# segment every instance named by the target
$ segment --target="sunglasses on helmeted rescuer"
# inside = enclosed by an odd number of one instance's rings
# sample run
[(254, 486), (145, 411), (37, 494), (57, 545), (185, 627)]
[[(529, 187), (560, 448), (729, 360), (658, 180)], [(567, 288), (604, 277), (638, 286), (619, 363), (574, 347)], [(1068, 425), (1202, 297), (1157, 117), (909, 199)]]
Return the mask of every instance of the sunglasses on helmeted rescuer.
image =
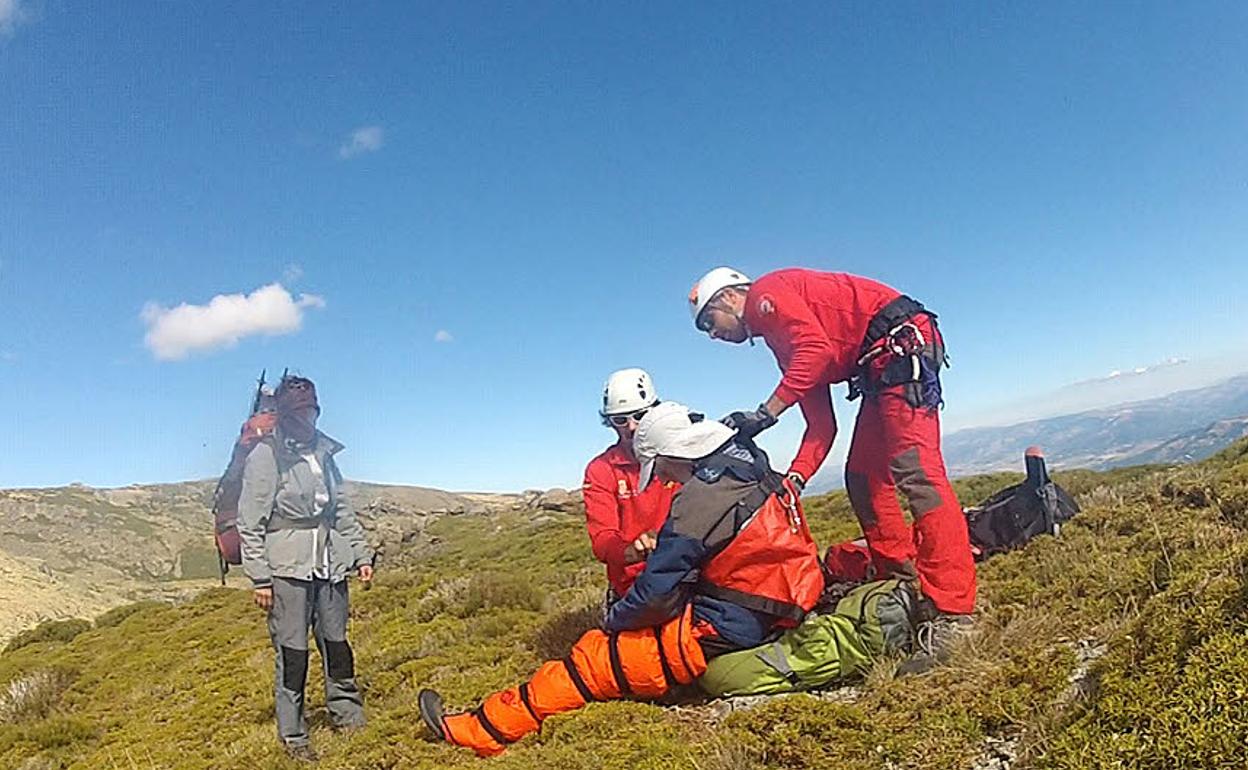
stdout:
[(705, 311), (710, 309), (709, 303), (707, 307), (698, 316), (695, 323), (697, 329), (704, 333), (709, 333), (714, 326), (713, 320), (710, 317), (710, 313)]
[(609, 420), (613, 426), (623, 427), (628, 425), (630, 419), (640, 421), (648, 411), (648, 409), (644, 409), (630, 414), (616, 415), (609, 416)]

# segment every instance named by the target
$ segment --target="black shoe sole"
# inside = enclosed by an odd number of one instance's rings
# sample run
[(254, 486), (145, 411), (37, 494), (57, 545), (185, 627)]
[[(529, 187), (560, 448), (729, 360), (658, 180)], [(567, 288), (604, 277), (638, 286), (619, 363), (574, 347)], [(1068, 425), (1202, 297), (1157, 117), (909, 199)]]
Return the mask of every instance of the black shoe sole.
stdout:
[(435, 691), (428, 689), (422, 689), (418, 694), (418, 707), (421, 717), (432, 734), (439, 740), (444, 742), (448, 740), (444, 724), (444, 709), (441, 696)]

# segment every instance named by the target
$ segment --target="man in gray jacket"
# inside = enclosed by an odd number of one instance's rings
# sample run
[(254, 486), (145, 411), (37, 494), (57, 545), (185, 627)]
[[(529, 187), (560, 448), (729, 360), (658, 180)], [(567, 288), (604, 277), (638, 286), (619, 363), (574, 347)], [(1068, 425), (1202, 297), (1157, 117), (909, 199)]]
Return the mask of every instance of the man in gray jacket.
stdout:
[(291, 757), (315, 761), (304, 717), (304, 694), (308, 663), (308, 629), (312, 629), (323, 664), (327, 707), (334, 727), (348, 730), (365, 724), (361, 693), (355, 681), (353, 655), (346, 638), (348, 614), (347, 575), (355, 570), (365, 584), (373, 578), (373, 557), (356, 514), (342, 493), (342, 479), (333, 456), (344, 447), (315, 428), (319, 412), (314, 383), (302, 377), (285, 377), (276, 391), (278, 422), (273, 434), (256, 445), (245, 462), (238, 520), (243, 569), (253, 582), (255, 604), (268, 611), (268, 627), (276, 655), (275, 709), (279, 736)]

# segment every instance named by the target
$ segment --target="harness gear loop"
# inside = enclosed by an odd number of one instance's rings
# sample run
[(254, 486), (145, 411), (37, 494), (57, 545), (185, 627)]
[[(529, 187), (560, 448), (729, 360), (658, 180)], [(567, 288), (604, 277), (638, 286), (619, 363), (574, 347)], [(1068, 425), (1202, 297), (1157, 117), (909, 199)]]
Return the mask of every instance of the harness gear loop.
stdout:
[(909, 356), (917, 354), (922, 350), (926, 343), (921, 332), (913, 322), (908, 321), (890, 330), (886, 336), (887, 344), (891, 351), (898, 355)]
[[(900, 356), (911, 356), (921, 353), (927, 343), (920, 329), (909, 319), (889, 329), (883, 336), (868, 346), (864, 340), (864, 347), (868, 348), (856, 361), (857, 366), (862, 367), (881, 355), (890, 352)], [(921, 313), (929, 315), (925, 311)]]
[[(941, 405), (938, 374), (940, 367), (948, 365), (948, 357), (938, 331), (936, 314), (928, 311), (920, 302), (901, 294), (878, 311), (871, 320), (861, 346), (855, 374), (849, 380), (848, 400), (875, 393), (879, 388), (906, 385), (906, 398), (913, 408)], [(873, 381), (870, 363), (883, 356), (892, 354), (893, 360), (887, 361), (878, 375), (878, 382)], [(928, 318), (933, 328), (933, 339), (927, 340), (914, 321), (920, 317)]]

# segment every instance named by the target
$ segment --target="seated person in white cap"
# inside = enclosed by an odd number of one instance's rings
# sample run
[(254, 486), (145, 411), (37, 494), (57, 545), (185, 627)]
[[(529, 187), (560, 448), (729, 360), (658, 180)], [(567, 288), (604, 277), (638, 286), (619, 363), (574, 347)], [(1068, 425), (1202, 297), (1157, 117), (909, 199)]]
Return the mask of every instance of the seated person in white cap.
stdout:
[(436, 737), (486, 756), (501, 753), (508, 744), (538, 730), (546, 717), (582, 707), (590, 701), (625, 698), (654, 699), (678, 684), (689, 684), (706, 671), (707, 660), (721, 653), (757, 646), (785, 628), (796, 626), (819, 599), (824, 584), (817, 553), (793, 485), (771, 469), (763, 451), (722, 423), (706, 420), (678, 404), (667, 402), (652, 407), (641, 419), (633, 439), (634, 450), (642, 465), (640, 484), (642, 489), (651, 478), (682, 484), (643, 571), (607, 615), (603, 630), (591, 630), (582, 636), (565, 659), (544, 663), (527, 683), (490, 695), (478, 709), (445, 716), (441, 697), (432, 690), (422, 690), (417, 699), (422, 717)]

